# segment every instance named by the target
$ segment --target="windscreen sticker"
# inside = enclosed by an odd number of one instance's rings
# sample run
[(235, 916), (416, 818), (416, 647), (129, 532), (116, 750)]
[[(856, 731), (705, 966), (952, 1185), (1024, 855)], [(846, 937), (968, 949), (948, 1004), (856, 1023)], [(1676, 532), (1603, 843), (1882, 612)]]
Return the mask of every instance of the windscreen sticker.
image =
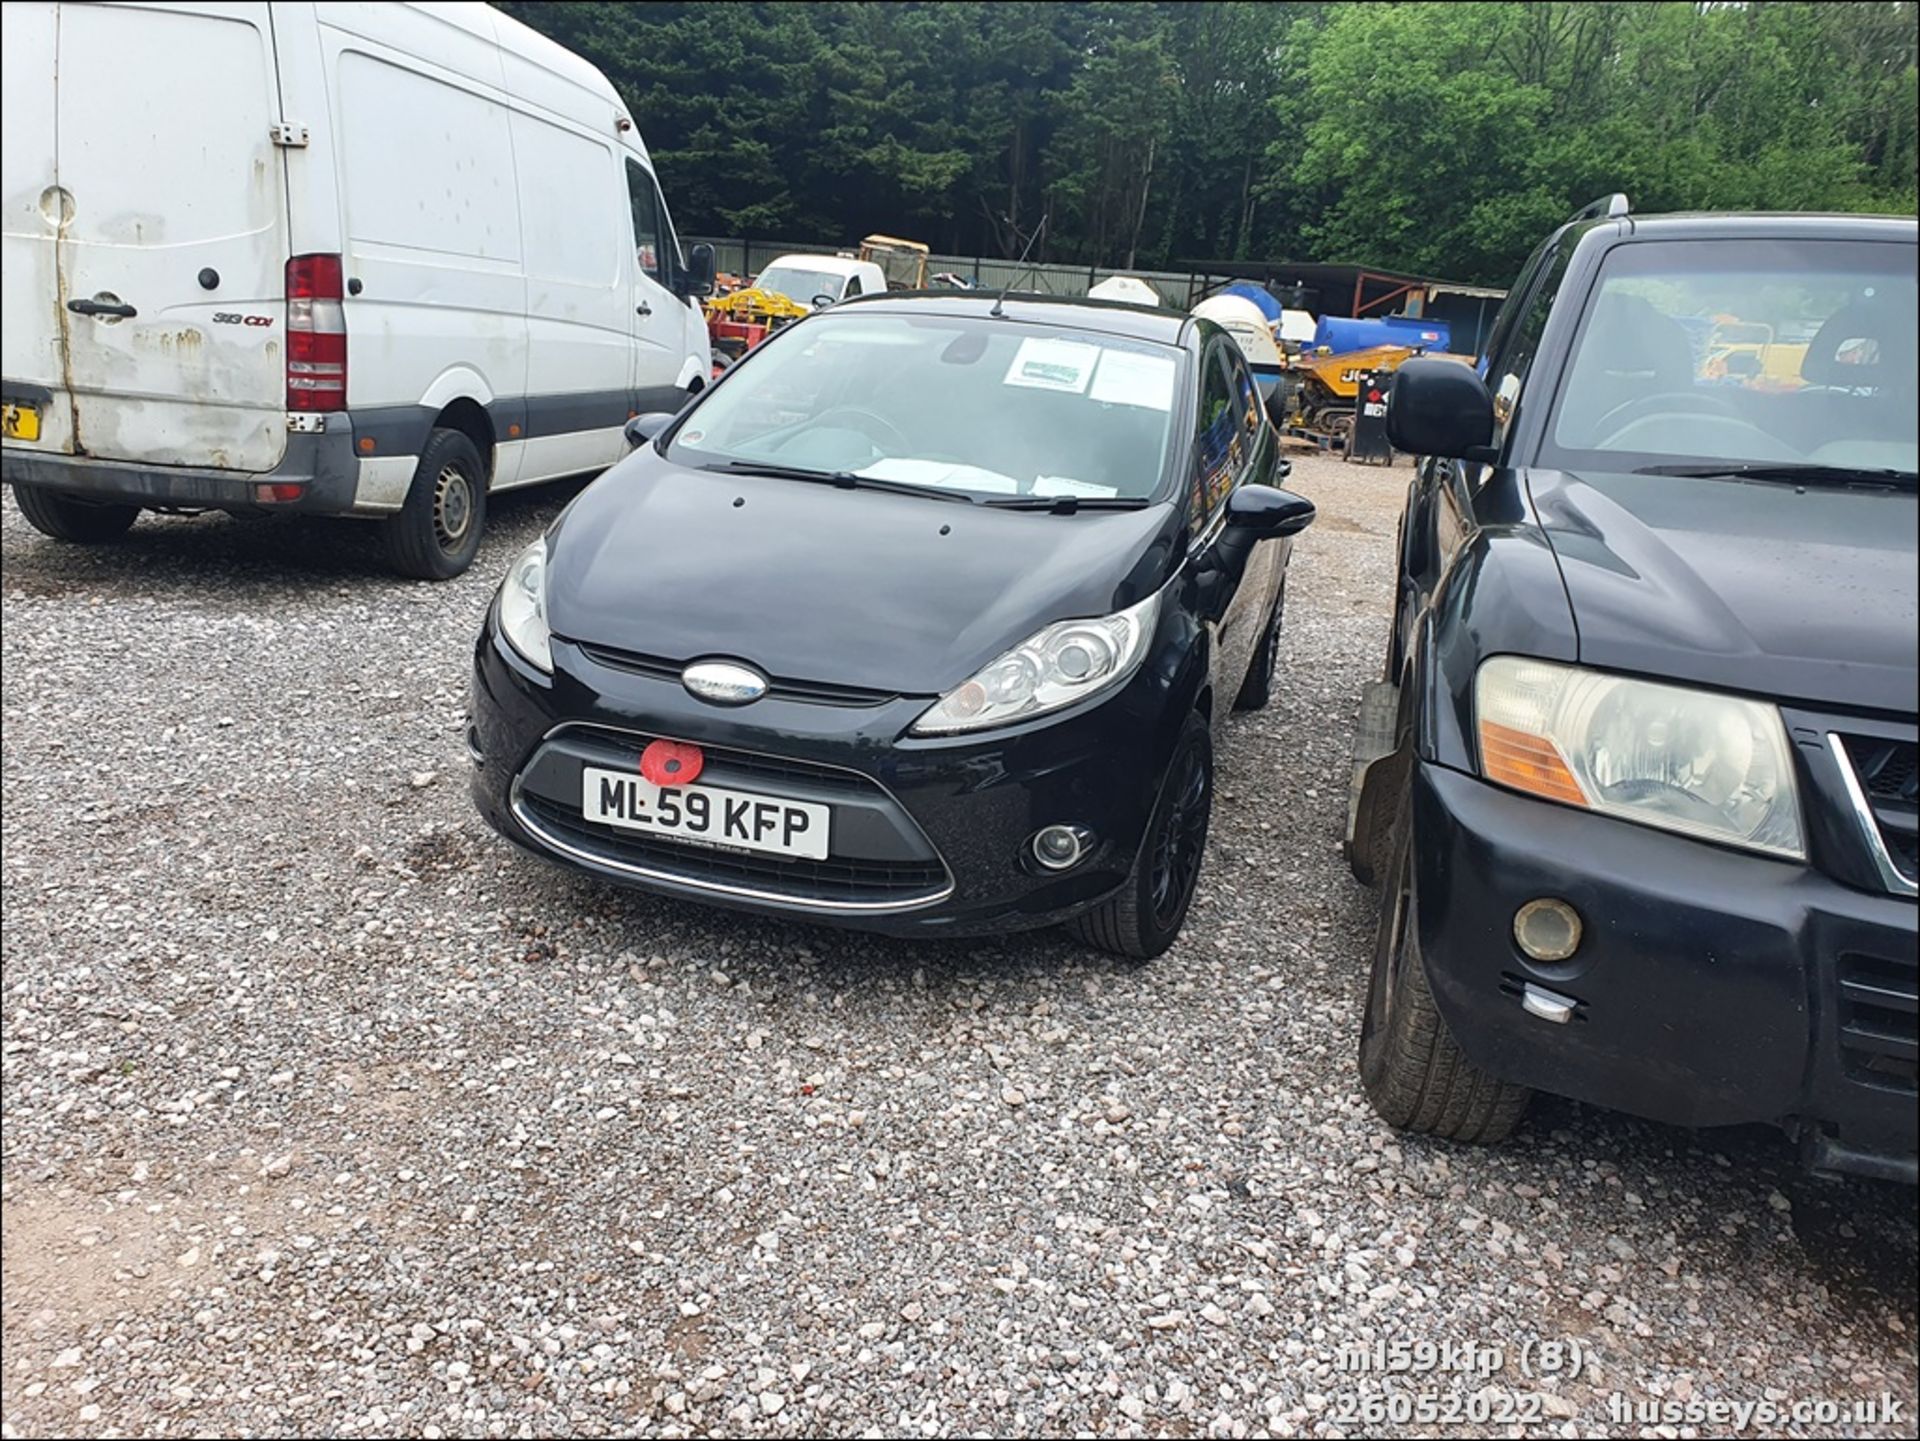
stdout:
[(1075, 394), (1084, 393), (1101, 352), (1099, 347), (1091, 344), (1048, 338), (1028, 338), (1023, 340), (1003, 380), (1002, 384)]
[(1035, 479), (1031, 493), (1036, 496), (1047, 497), (1069, 496), (1082, 499), (1101, 499), (1115, 497), (1119, 492), (1116, 486), (1078, 480), (1070, 477), (1043, 475)]
[(1089, 397), (1096, 402), (1133, 406), (1167, 412), (1171, 411), (1174, 394), (1175, 364), (1173, 358), (1112, 349), (1103, 349)]

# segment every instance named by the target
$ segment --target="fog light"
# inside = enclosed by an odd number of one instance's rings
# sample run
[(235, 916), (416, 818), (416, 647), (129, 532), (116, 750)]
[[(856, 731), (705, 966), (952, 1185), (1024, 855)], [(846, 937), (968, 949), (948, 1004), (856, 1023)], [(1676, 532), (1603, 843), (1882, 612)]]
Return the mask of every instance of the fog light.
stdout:
[(254, 486), (256, 502), (263, 504), (291, 503), (299, 501), (304, 493), (304, 485), (300, 483), (261, 483)]
[(1533, 960), (1545, 962), (1565, 961), (1575, 953), (1582, 939), (1582, 923), (1578, 914), (1570, 904), (1557, 898), (1538, 898), (1523, 905), (1515, 914), (1513, 925), (1515, 941), (1523, 953)]
[(1080, 828), (1064, 825), (1050, 825), (1037, 832), (1031, 840), (1031, 849), (1035, 860), (1044, 868), (1056, 871), (1066, 870), (1077, 864), (1085, 854), (1091, 834)]

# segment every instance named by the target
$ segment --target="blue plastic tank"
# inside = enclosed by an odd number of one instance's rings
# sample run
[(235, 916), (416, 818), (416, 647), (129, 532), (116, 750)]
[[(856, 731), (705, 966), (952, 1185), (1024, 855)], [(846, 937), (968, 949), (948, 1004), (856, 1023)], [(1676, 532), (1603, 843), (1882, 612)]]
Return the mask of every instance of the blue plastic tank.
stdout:
[(1324, 316), (1318, 321), (1314, 341), (1315, 350), (1325, 346), (1332, 354), (1343, 354), (1382, 345), (1407, 345), (1434, 351), (1450, 351), (1450, 327), (1446, 322), (1427, 318), (1401, 316), (1356, 318)]

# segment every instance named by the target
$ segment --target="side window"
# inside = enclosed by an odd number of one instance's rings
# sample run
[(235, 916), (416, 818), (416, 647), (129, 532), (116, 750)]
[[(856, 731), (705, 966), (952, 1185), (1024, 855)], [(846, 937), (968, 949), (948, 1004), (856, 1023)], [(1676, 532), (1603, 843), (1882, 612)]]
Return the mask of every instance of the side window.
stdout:
[(1550, 314), (1574, 246), (1571, 236), (1544, 258), (1534, 295), (1522, 298), (1525, 308), (1518, 310), (1510, 333), (1504, 337), (1503, 352), (1491, 352), (1487, 379), (1494, 398), (1495, 427), (1494, 446), (1503, 445), (1520, 402)]
[(1223, 360), (1223, 347), (1214, 343), (1203, 354), (1192, 473), (1189, 520), (1191, 534), (1203, 535), (1213, 524), (1219, 508), (1233, 488), (1244, 464), (1247, 450), (1246, 433)]
[(1246, 454), (1250, 457), (1259, 437), (1264, 417), (1264, 407), (1257, 387), (1242, 356), (1226, 351), (1231, 389), (1237, 409), (1246, 446)]
[(663, 287), (669, 284), (668, 256), (670, 244), (658, 195), (652, 176), (634, 160), (628, 159), (625, 166), (638, 267)]
[(862, 294), (863, 292), (859, 276), (849, 276), (843, 298), (851, 298)]

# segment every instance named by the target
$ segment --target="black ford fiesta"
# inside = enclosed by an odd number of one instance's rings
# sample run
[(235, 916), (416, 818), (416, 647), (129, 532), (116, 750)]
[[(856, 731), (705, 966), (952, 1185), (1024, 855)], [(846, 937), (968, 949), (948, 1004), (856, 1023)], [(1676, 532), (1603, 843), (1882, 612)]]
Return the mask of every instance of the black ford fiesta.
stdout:
[(809, 317), (771, 338), (677, 416), (641, 416), (628, 427), (637, 451), (581, 493), (510, 569), (477, 642), (470, 741), (477, 805), (502, 835), (545, 859), (668, 895), (897, 933), (976, 934), (1066, 923), (1093, 945), (1140, 959), (1163, 952), (1183, 925), (1202, 861), (1213, 794), (1213, 736), (1231, 710), (1263, 706), (1273, 683), (1290, 540), (1313, 519), (1312, 504), (1268, 484), (1288, 471), (1244, 360), (1225, 333), (1204, 320), (1129, 306), (946, 294), (862, 298)]

